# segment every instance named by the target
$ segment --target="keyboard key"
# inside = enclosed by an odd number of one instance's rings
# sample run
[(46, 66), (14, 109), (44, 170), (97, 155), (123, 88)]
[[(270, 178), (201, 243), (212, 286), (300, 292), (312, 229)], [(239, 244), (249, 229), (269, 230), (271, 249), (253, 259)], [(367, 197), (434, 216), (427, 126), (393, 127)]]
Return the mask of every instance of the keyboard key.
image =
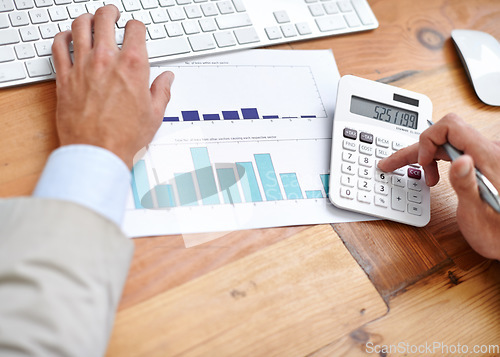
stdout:
[(297, 36), (297, 32), (294, 25), (290, 24), (284, 24), (286, 25), (281, 25), (281, 30), (284, 36), (284, 37), (288, 38)]
[(165, 27), (166, 29), (169, 37), (173, 37), (182, 36), (184, 33), (181, 25), (179, 24), (181, 23), (169, 23), (165, 25)]
[(25, 70), (24, 69), (24, 65), (20, 62), (13, 62), (11, 63), (6, 63), (0, 64), (0, 82), (5, 82), (23, 79), (26, 78)]
[(50, 18), (53, 21), (59, 21), (66, 20), (68, 19), (68, 15), (67, 10), (63, 7), (53, 7), (48, 9)]
[(334, 1), (323, 4), (323, 7), (327, 15), (337, 14), (339, 11)]
[(199, 20), (199, 24), (203, 32), (210, 32), (218, 30), (214, 19), (212, 18), (205, 18)]
[(414, 215), (421, 216), (422, 214), (422, 210), (421, 206), (416, 204), (410, 203), (408, 205), (408, 211), (409, 213)]
[(411, 178), (418, 180), (422, 179), (421, 178), (421, 172), (420, 170), (415, 168), (409, 167), (408, 170), (408, 177)]
[(0, 29), (6, 28), (10, 27), (10, 22), (8, 18), (7, 14), (0, 13)]
[(281, 39), (282, 38), (282, 34), (278, 27), (274, 26), (272, 27), (266, 27), (265, 30), (267, 37), (271, 40)]
[(19, 29), (19, 31), (22, 41), (25, 42), (34, 41), (39, 39), (39, 33), (38, 29), (34, 26), (29, 26), (27, 27), (23, 27)]
[(247, 28), (239, 29), (235, 30), (234, 33), (239, 44), (246, 44), (259, 42), (260, 40), (256, 31), (252, 26), (251, 28)]
[(311, 15), (315, 17), (324, 15), (325, 13), (323, 7), (322, 8), (321, 4), (314, 4), (308, 6), (310, 11)]
[(295, 25), (299, 34), (302, 35), (308, 35), (312, 33), (312, 32), (308, 24), (309, 23), (303, 22), (302, 23), (298, 23)]
[(153, 9), (158, 8), (158, 1), (156, 0), (140, 0), (141, 4), (142, 4), (142, 8), (146, 10), (147, 9)]
[(217, 18), (216, 19), (217, 24), (220, 30), (242, 27), (249, 26), (253, 25), (252, 24), (250, 17), (245, 13), (241, 14), (239, 14), (229, 15)]
[(280, 24), (286, 23), (290, 22), (290, 19), (286, 11), (277, 11), (273, 13), (273, 14), (277, 23)]
[(418, 192), (413, 192), (409, 191), (407, 194), (408, 198), (407, 196), (409, 202), (418, 203), (422, 203), (422, 194)]
[(356, 140), (357, 138), (357, 131), (353, 129), (345, 128), (343, 130), (343, 136), (346, 138)]
[(406, 183), (406, 181), (403, 177), (397, 176), (392, 176), (392, 184), (395, 186), (401, 187), (405, 187)]
[(148, 28), (149, 36), (150, 34), (151, 39), (155, 40), (165, 38), (167, 37), (167, 34), (164, 26), (162, 25), (150, 25)]
[(28, 16), (26, 12), (15, 12), (9, 14), (9, 18), (12, 25), (13, 26), (22, 26), (29, 25), (30, 21)]
[(345, 13), (344, 17), (349, 27), (356, 27), (361, 26), (361, 23), (357, 16), (354, 12), (346, 14)]
[(52, 54), (51, 50), (52, 42), (53, 41), (48, 40), (46, 41), (39, 41), (35, 43), (35, 48), (36, 52), (39, 57), (48, 56)]
[[(86, 9), (84, 5), (82, 4), (71, 4), (73, 5), (68, 5), (67, 9), (69, 13), (71, 19), (76, 19), (76, 18), (84, 13), (86, 13)], [(123, 13), (118, 22), (123, 21), (123, 15), (127, 15), (131, 18), (131, 14), (127, 14)]]
[(237, 12), (242, 12), (246, 11), (245, 4), (244, 6), (243, 0), (233, 0), (233, 4)]
[(208, 4), (203, 4), (201, 5), (201, 9), (204, 15), (207, 16), (213, 16), (218, 15), (218, 10), (215, 4), (207, 3)]
[(356, 151), (357, 148), (357, 144), (354, 142), (349, 140), (345, 140), (344, 138), (343, 143), (343, 148), (350, 151)]
[(124, 9), (128, 12), (140, 10), (142, 8), (139, 0), (123, 0)]
[(214, 36), (218, 46), (222, 48), (224, 47), (235, 46), (237, 43), (235, 38), (232, 32), (230, 31), (221, 31), (223, 32), (218, 32), (214, 34)]
[(322, 17), (315, 19), (316, 23), (318, 27), (321, 32), (325, 32), (343, 29), (343, 28), (347, 28), (343, 17), (339, 14), (338, 15), (334, 15), (323, 17)]
[(389, 148), (389, 144), (390, 144), (389, 140), (383, 138), (377, 137), (376, 140), (376, 145), (385, 148)]
[(39, 29), (43, 39), (50, 39), (54, 37), (59, 31), (59, 30), (56, 24), (50, 23), (48, 24), (40, 25)]
[(391, 200), (391, 205), (392, 209), (403, 212), (406, 210), (406, 197), (404, 189), (392, 187), (392, 191)]
[(341, 0), (343, 1), (338, 1), (338, 3), (337, 4), (341, 12), (348, 12), (353, 10), (352, 6), (349, 0)]
[(360, 202), (365, 203), (371, 203), (373, 198), (372, 194), (367, 192), (363, 192), (359, 191), (357, 196), (357, 200)]
[(355, 187), (354, 186), (355, 179), (351, 176), (346, 175), (342, 175), (341, 178), (341, 184), (345, 186), (351, 187)]
[(173, 0), (159, 0), (159, 3), (161, 7), (166, 7), (173, 6), (175, 5), (175, 1)]
[(360, 141), (365, 143), (372, 144), (373, 142), (373, 135), (365, 132), (361, 132), (360, 135)]
[(352, 3), (357, 13), (361, 20), (364, 25), (370, 25), (374, 24), (374, 20), (373, 16), (371, 12), (364, 2), (363, 0), (352, 0)]
[(375, 195), (375, 197), (374, 202), (376, 206), (383, 207), (387, 208), (388, 206), (388, 199), (385, 197), (377, 195)]
[(203, 16), (201, 11), (199, 5), (192, 5), (184, 8), (186, 15), (189, 19), (195, 19), (200, 18)]
[(13, 48), (9, 46), (4, 46), (0, 47), (0, 62), (6, 62), (15, 60), (15, 53)]
[(14, 48), (16, 55), (18, 59), (24, 59), (33, 58), (35, 57), (35, 53), (33, 45), (28, 43), (26, 44), (22, 44), (16, 45)]
[(189, 37), (189, 41), (194, 52), (195, 51), (196, 52), (208, 50), (216, 48), (216, 45), (213, 36), (210, 34), (200, 34), (202, 35), (198, 35)]
[(197, 21), (186, 21), (182, 23), (183, 29), (184, 27), (184, 32), (188, 35), (196, 34), (200, 33), (200, 28)]
[[(49, 18), (48, 13), (46, 9), (36, 9), (32, 10), (29, 10), (29, 15), (32, 23), (35, 24), (45, 23), (49, 22)], [(83, 11), (86, 12), (86, 11), (87, 10)]]
[(340, 193), (341, 197), (349, 199), (354, 199), (354, 190), (351, 189), (346, 187), (341, 187), (341, 191)]
[(408, 178), (408, 188), (415, 191), (419, 191), (419, 193), (422, 189), (422, 184), (421, 182), (410, 178), (409, 180)]
[(52, 74), (52, 72), (50, 64), (48, 58), (41, 58), (43, 59), (39, 59), (31, 60), (26, 62), (26, 67), (28, 71), (28, 75), (31, 77), (35, 77), (44, 76)]
[(16, 8), (19, 10), (21, 10), (30, 9), (34, 7), (34, 3), (33, 0), (14, 0)]
[(14, 2), (11, 0), (0, 0), (0, 12), (5, 12), (14, 10)]
[(228, 14), (236, 12), (231, 1), (219, 1), (217, 4), (218, 7), (221, 14)]
[(158, 40), (154, 41), (148, 41), (146, 44), (149, 58), (153, 58), (157, 57), (168, 56), (185, 53), (192, 52), (188, 42), (186, 38), (182, 37), (181, 38), (165, 39)]
[(164, 10), (166, 9), (158, 8), (160, 9), (155, 9), (150, 11), (150, 14), (152, 19), (154, 23), (163, 23), (168, 21), (168, 16), (166, 11)]
[(356, 156), (353, 152), (347, 151), (343, 151), (342, 154), (342, 160), (346, 162), (355, 163), (356, 161)]

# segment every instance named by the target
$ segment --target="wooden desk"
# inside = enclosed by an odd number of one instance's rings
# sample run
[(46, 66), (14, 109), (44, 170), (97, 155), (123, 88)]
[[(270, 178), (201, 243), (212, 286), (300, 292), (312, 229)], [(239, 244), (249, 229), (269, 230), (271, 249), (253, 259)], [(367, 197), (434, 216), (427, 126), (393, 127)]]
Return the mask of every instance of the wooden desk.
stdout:
[[(500, 268), (498, 263), (484, 260), (471, 250), (459, 232), (455, 219), (456, 199), (446, 178), (447, 164), (441, 166), (443, 181), (433, 189), (432, 218), (428, 227), (419, 229), (384, 221), (316, 226), (288, 227), (227, 233), (218, 239), (186, 250), (182, 236), (135, 239), (136, 250), (108, 352), (108, 356), (228, 355), (365, 355), (370, 344), (416, 346), (437, 343), (451, 345), (451, 349), (438, 351), (435, 355), (455, 355), (453, 346), (468, 345), (470, 355), (500, 355), (500, 350), (493, 353), (471, 353), (474, 345), (497, 345), (500, 338)], [(458, 113), (490, 139), (500, 140), (500, 109), (482, 104), (473, 92), (451, 42), (450, 33), (455, 27), (487, 31), (500, 40), (500, 2), (496, 0), (369, 0), (381, 26), (374, 31), (279, 46), (294, 49), (333, 49), (341, 75), (354, 74), (427, 94), (433, 102), (435, 121), (450, 111)], [(48, 156), (58, 144), (54, 123), (55, 85), (49, 82), (0, 91), (0, 118), (2, 137), (0, 144), (0, 195), (4, 197), (30, 194)], [(430, 355), (425, 352), (412, 355)]]

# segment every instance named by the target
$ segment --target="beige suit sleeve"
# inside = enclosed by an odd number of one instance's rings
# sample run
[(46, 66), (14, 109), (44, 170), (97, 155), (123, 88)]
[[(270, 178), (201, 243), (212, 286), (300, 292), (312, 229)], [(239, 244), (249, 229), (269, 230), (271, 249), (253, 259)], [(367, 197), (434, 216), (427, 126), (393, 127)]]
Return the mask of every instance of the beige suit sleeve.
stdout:
[(133, 252), (133, 243), (125, 237), (117, 226), (89, 209), (69, 202), (32, 198), (22, 198), (9, 200), (0, 200), (0, 356), (81, 356), (87, 357), (104, 355)]

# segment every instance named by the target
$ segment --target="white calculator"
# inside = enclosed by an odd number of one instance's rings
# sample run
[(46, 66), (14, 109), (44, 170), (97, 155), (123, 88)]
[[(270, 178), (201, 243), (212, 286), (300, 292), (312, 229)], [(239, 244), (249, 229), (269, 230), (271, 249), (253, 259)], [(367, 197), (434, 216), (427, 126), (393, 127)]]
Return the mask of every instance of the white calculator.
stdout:
[(338, 89), (337, 101), (333, 125), (329, 199), (337, 207), (420, 227), (424, 226), (430, 221), (430, 189), (425, 183), (424, 173), (420, 165), (409, 165), (388, 174), (377, 168), (378, 161), (400, 149), (417, 142), (421, 133), (428, 127), (427, 120), (432, 118), (432, 103), (427, 96), (381, 83), (348, 75), (341, 78)]

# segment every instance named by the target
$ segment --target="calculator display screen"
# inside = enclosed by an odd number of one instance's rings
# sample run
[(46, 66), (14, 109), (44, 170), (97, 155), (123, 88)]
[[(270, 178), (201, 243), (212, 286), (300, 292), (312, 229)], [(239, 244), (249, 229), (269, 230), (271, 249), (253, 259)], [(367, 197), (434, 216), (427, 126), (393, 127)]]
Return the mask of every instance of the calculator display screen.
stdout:
[(352, 96), (350, 109), (351, 113), (397, 125), (413, 129), (417, 129), (418, 119), (418, 113), (378, 102), (355, 96)]

